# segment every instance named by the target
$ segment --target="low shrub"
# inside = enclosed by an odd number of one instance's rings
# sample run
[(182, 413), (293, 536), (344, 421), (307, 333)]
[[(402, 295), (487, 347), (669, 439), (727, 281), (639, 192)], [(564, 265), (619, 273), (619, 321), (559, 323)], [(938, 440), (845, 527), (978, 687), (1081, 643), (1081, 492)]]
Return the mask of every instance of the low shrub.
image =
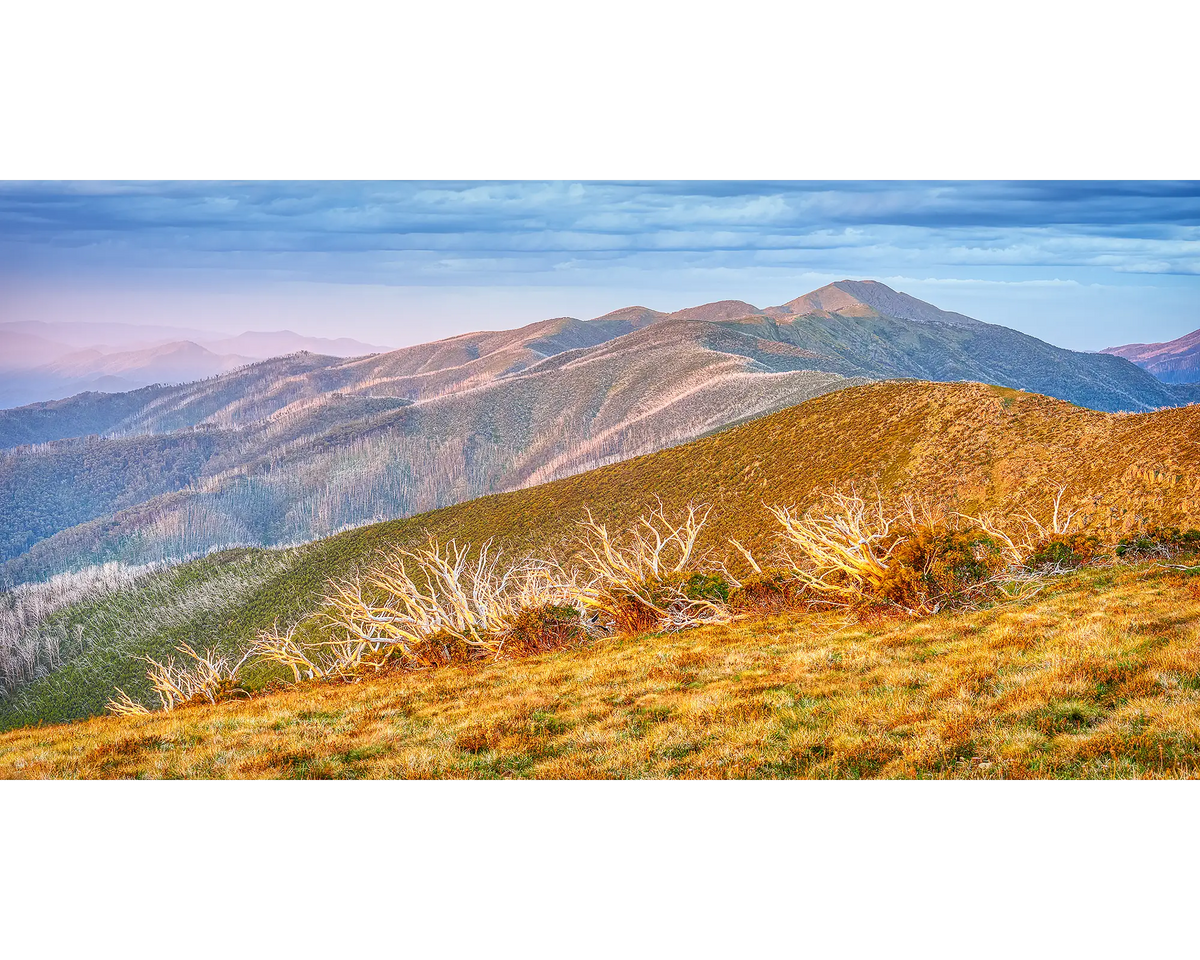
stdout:
[(659, 592), (655, 587), (645, 582), (634, 582), (620, 589), (609, 589), (597, 596), (594, 604), (597, 610), (597, 619), (603, 618), (608, 629), (614, 633), (630, 635), (657, 629), (668, 615)]
[(614, 633), (629, 635), (656, 629), (681, 629), (704, 622), (718, 622), (728, 618), (731, 584), (720, 575), (713, 573), (691, 573), (693, 574), (645, 578), (641, 580), (603, 581), (596, 585), (593, 603), (609, 629)]
[(431, 540), (424, 548), (392, 554), (357, 581), (335, 584), (327, 603), (327, 619), (337, 635), (374, 648), (386, 647), (391, 656), (415, 666), (432, 666), (448, 662), (497, 656), (517, 623), (528, 636), (531, 611), (574, 606), (579, 621), (578, 587), (569, 576), (551, 565), (528, 560), (510, 563), (487, 542), (477, 550), (452, 542), (443, 546)]
[(775, 613), (805, 605), (804, 589), (790, 570), (772, 568), (764, 569), (760, 568), (741, 580), (730, 592), (729, 603), (731, 609), (740, 614), (763, 613)]
[(423, 668), (545, 651), (584, 641), (592, 626), (585, 620), (575, 580), (553, 564), (526, 560), (510, 563), (487, 542), (477, 550), (452, 542), (444, 546), (432, 540), (420, 550), (393, 552), (356, 579), (333, 584), (324, 608), (324, 624), (262, 633), (255, 644), (259, 659), (290, 669), (293, 680), (349, 678), (368, 666), (378, 668), (387, 664)]
[[(235, 663), (212, 649), (199, 652), (185, 642), (175, 649), (186, 659), (177, 663), (172, 655), (161, 662), (149, 657), (139, 658), (149, 665), (147, 677), (160, 702), (161, 710), (168, 711), (180, 706), (201, 703), (215, 704), (235, 697), (249, 695), (240, 685), (239, 677), (240, 670), (250, 656), (249, 652)], [(148, 713), (149, 709), (117, 687), (116, 695), (105, 707), (111, 713), (124, 716)]]
[(979, 531), (956, 529), (942, 523), (899, 532), (897, 542), (891, 552), (887, 572), (878, 587), (878, 598), (914, 612), (932, 612), (989, 598), (997, 592), (999, 579), (1007, 568), (1000, 546), (993, 538)]
[(1043, 539), (1036, 544), (1025, 565), (1029, 570), (1044, 570), (1050, 568), (1073, 569), (1096, 559), (1103, 552), (1103, 545), (1096, 536), (1079, 532), (1074, 533), (1054, 534)]
[(1128, 560), (1158, 558), (1168, 559), (1183, 555), (1194, 555), (1200, 552), (1200, 530), (1159, 527), (1137, 533), (1121, 539), (1115, 547), (1115, 552), (1118, 557)]
[(591, 514), (582, 524), (577, 560), (584, 582), (574, 587), (579, 604), (592, 611), (603, 626), (616, 633), (633, 634), (655, 629), (678, 630), (706, 623), (726, 622), (733, 616), (728, 605), (731, 584), (726, 577), (695, 548), (698, 537), (706, 522), (708, 511), (690, 504), (678, 518), (667, 517), (661, 506), (643, 515), (631, 529), (614, 534), (603, 524), (595, 521)]
[(731, 585), (722, 575), (714, 573), (693, 573), (678, 584), (677, 588), (682, 595), (689, 600), (698, 601), (708, 601), (716, 603), (728, 603), (730, 594)]
[[(771, 510), (783, 528), (781, 561), (791, 573), (795, 585), (788, 588), (794, 593), (804, 591), (811, 602), (826, 602), (862, 610), (882, 606), (899, 607), (916, 615), (986, 599), (998, 591), (1000, 581), (1010, 566), (1005, 545), (978, 524), (968, 525), (958, 515), (948, 515), (907, 503), (901, 511), (889, 512), (878, 498), (870, 502), (854, 493), (830, 495), (802, 516), (778, 507)], [(770, 593), (769, 582), (757, 588)], [(757, 568), (752, 558), (742, 553)]]
[(550, 603), (523, 608), (505, 624), (502, 650), (508, 655), (522, 655), (549, 651), (582, 644), (589, 639), (589, 633), (577, 606)]

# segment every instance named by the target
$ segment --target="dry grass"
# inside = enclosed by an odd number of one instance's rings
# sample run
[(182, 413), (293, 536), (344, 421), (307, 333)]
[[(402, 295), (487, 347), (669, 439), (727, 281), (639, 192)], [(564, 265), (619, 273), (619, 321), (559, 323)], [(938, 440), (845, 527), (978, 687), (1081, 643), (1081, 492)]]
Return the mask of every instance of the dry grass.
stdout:
[[(422, 549), (393, 551), (352, 580), (332, 581), (321, 611), (286, 629), (261, 631), (236, 665), (212, 649), (201, 654), (185, 643), (175, 649), (191, 662), (139, 657), (151, 667), (146, 677), (164, 709), (245, 694), (238, 671), (250, 659), (286, 669), (293, 681), (360, 679), (365, 667), (421, 669), (482, 660), (510, 659), (581, 644), (599, 635), (628, 636), (652, 630), (669, 632), (833, 604), (860, 619), (900, 610), (913, 617), (978, 605), (1002, 596), (1013, 600), (1018, 578), (1036, 581), (1036, 591), (1044, 589), (1044, 577), (1029, 577), (1030, 560), (1010, 536), (997, 543), (1000, 526), (906, 498), (899, 510), (887, 507), (878, 489), (869, 501), (852, 489), (850, 493), (831, 492), (801, 516), (781, 506), (769, 509), (782, 528), (778, 567), (767, 573), (740, 541), (730, 540), (753, 572), (742, 579), (695, 547), (711, 510), (691, 504), (672, 518), (660, 502), (623, 533), (614, 534), (588, 512), (572, 563), (529, 557), (509, 563), (489, 540), (477, 549), (452, 541), (444, 546), (431, 537)], [(1069, 531), (1076, 514), (1060, 511), (1063, 488), (1054, 496), (1051, 524), (1045, 527), (1028, 512), (1018, 519), (1022, 529), (1037, 531), (1040, 554), (1055, 561), (1081, 557), (1098, 539)], [(118, 686), (105, 708), (113, 715), (136, 718), (150, 711)], [(1005, 551), (1022, 566), (1003, 565)]]
[(98, 718), (70, 726), (13, 731), (0, 737), (0, 777), (854, 777), (1023, 778), (1193, 777), (1200, 771), (1200, 580), (1179, 572), (1143, 565), (1080, 571), (1054, 580), (1037, 598), (976, 611), (858, 623), (832, 612), (793, 614), (753, 622), (600, 641), (593, 646), (505, 662), (453, 665), (435, 672), (371, 674), (354, 684), (306, 684), (251, 700), (184, 708), (140, 718)]

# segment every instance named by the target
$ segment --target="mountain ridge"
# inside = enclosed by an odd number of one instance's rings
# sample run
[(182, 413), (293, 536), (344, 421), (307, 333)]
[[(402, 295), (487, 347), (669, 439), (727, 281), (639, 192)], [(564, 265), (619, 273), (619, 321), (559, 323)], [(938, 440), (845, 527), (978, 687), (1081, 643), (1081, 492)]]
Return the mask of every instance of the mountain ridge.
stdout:
[(883, 316), (920, 323), (942, 323), (959, 326), (980, 326), (983, 322), (961, 314), (945, 311), (910, 295), (899, 292), (878, 281), (861, 281), (843, 280), (827, 285), (772, 310), (788, 310), (792, 316), (803, 316), (815, 313), (838, 314), (845, 316)]
[(1138, 343), (1106, 348), (1101, 353), (1119, 356), (1136, 364), (1164, 382), (1174, 384), (1193, 384), (1200, 381), (1200, 328), (1171, 341), (1152, 343)]
[[(1071, 352), (1001, 326), (964, 319), (879, 284), (842, 281), (765, 311), (743, 301), (722, 301), (668, 314), (638, 305), (589, 320), (561, 317), (500, 331), (479, 331), (372, 356), (345, 359), (301, 353), (255, 364), (198, 383), (0, 412), (0, 485), (9, 505), (0, 519), (0, 560), (5, 577), (22, 580), (105, 559), (145, 562), (187, 555), (230, 543), (273, 544), (301, 541), (347, 526), (433, 509), (494, 492), (517, 489), (669, 447), (825, 393), (872, 380), (974, 381), (1041, 393), (1100, 410), (1144, 410), (1187, 402), (1188, 389), (1170, 387), (1122, 357)], [(79, 421), (102, 437), (87, 441), (68, 439)], [(879, 308), (907, 313), (912, 320), (883, 315)]]
[[(333, 339), (298, 335), (290, 331), (246, 332), (233, 337), (218, 337), (202, 331), (124, 324), (71, 322), (15, 321), (0, 324), (0, 368), (6, 375), (0, 386), (0, 408), (67, 398), (87, 391), (123, 392), (157, 384), (178, 385), (205, 379), (243, 365), (303, 351), (339, 357), (363, 356), (389, 349), (344, 337)], [(103, 337), (106, 332), (114, 336), (107, 342)]]

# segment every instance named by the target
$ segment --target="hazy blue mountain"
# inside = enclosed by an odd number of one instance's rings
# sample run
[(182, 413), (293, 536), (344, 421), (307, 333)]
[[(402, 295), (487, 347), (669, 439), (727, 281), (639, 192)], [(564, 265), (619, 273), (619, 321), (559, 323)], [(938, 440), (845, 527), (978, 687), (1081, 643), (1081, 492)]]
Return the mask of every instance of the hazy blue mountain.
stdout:
[(262, 332), (246, 332), (233, 337), (214, 339), (201, 338), (197, 342), (212, 352), (220, 354), (233, 354), (256, 359), (266, 359), (304, 351), (322, 355), (346, 358), (391, 351), (390, 347), (371, 344), (347, 337), (334, 338), (303, 336), (287, 330)]
[(216, 337), (211, 333), (168, 327), (113, 323), (19, 321), (0, 324), (0, 408), (60, 400), (80, 393), (126, 392), (154, 384), (180, 384), (212, 377), (252, 362), (305, 351), (339, 358), (361, 356), (391, 349), (344, 337), (336, 339), (298, 335), (290, 331), (248, 332), (232, 337)]

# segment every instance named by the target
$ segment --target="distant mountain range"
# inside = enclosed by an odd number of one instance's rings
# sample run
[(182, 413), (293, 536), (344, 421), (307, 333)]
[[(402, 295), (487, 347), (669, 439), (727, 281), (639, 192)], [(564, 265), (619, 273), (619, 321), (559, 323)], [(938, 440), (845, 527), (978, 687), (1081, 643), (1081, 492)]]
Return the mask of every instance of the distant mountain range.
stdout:
[(1108, 348), (1102, 352), (1122, 357), (1131, 361), (1149, 372), (1163, 382), (1177, 384), (1191, 384), (1200, 381), (1200, 329), (1165, 343), (1133, 344)]
[(0, 323), (0, 408), (66, 397), (85, 391), (124, 392), (154, 383), (177, 384), (208, 378), (259, 360), (304, 350), (336, 357), (360, 356), (389, 349), (345, 338), (333, 339), (301, 336), (290, 331), (251, 332), (214, 340), (211, 333), (166, 327), (142, 327), (130, 324), (26, 322)]
[(773, 308), (725, 300), (670, 313), (632, 306), (589, 321), (561, 317), (509, 331), (475, 333), (353, 360), (302, 352), (246, 366), (194, 383), (80, 397), (0, 412), (0, 446), (41, 443), (0, 454), (0, 574), (19, 581), (102, 560), (172, 559), (232, 543), (273, 544), (311, 539), (349, 525), (421, 512), (486, 494), (523, 487), (658, 450), (843, 387), (880, 379), (971, 380), (1040, 393), (1099, 410), (1150, 410), (1200, 399), (1200, 388), (1168, 385), (1118, 355), (1073, 353), (1007, 328), (946, 311), (875, 282), (842, 281)]

